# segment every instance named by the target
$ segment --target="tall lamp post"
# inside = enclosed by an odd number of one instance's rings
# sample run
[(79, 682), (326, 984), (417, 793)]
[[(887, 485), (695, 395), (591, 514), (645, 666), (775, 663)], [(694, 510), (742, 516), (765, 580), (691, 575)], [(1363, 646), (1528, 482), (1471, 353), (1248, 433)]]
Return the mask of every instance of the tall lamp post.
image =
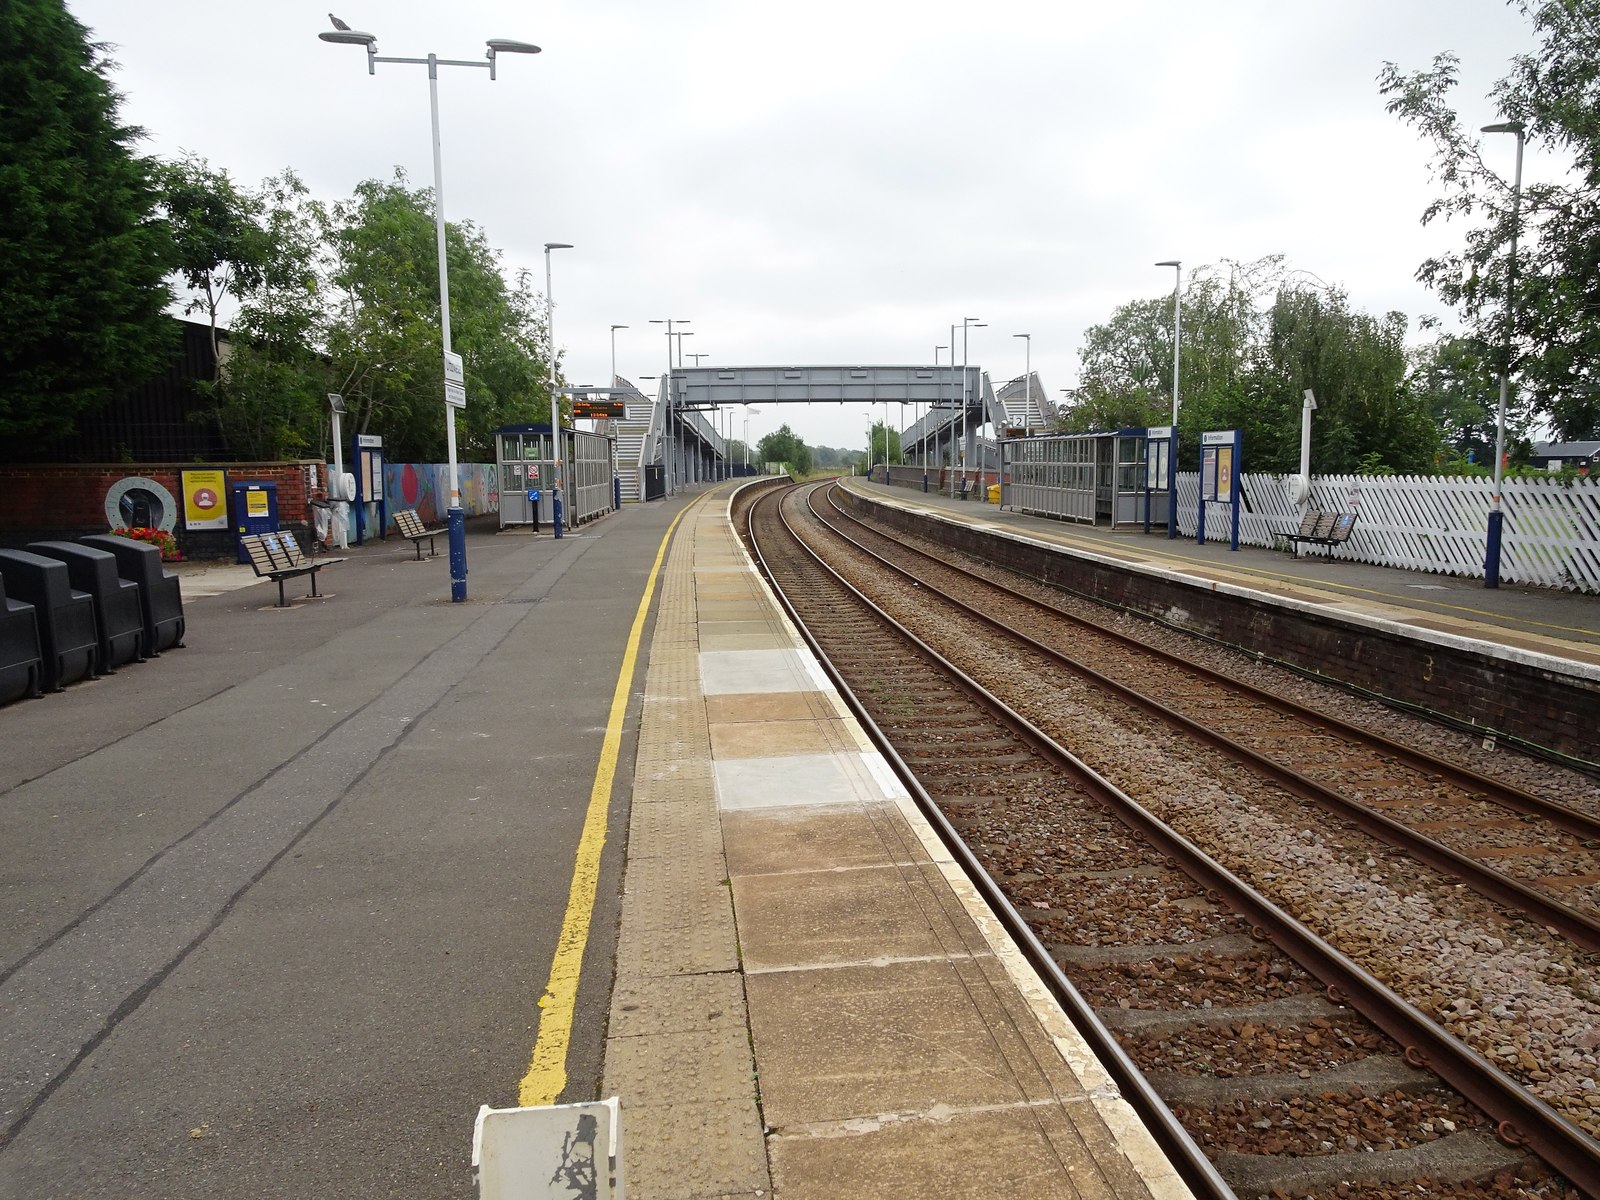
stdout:
[(1181, 262), (1177, 260), (1166, 260), (1154, 264), (1160, 267), (1172, 266), (1175, 270), (1174, 301), (1174, 356), (1171, 422), (1175, 429), (1178, 422), (1179, 406), (1179, 361), (1181, 322)]
[(1485, 563), (1485, 588), (1498, 588), (1503, 527), (1502, 493), (1505, 452), (1505, 421), (1508, 398), (1509, 374), (1514, 332), (1514, 312), (1522, 164), (1525, 139), (1525, 124), (1519, 120), (1482, 126), (1483, 133), (1513, 133), (1516, 138), (1516, 151), (1509, 264), (1507, 272), (1505, 325), (1496, 424), (1496, 440), (1492, 498), (1488, 521)]
[(464, 515), (460, 502), (455, 419), (455, 408), (465, 406), (465, 390), (459, 357), (452, 354), (446, 256), (446, 245), (437, 74), (440, 65), (489, 69), (491, 81), (496, 78), (496, 57), (498, 53), (538, 54), (541, 48), (530, 43), (508, 39), (488, 39), (486, 61), (441, 59), (431, 52), (424, 58), (378, 56), (374, 34), (349, 29), (335, 18), (335, 30), (320, 32), (319, 38), (330, 43), (360, 45), (366, 50), (370, 76), (378, 63), (426, 65), (429, 77), (436, 236), (440, 292), (440, 316), (443, 362), (443, 389), (445, 406), (450, 500), (448, 512), (448, 534), (452, 602), (463, 602), (467, 599)]
[(1031, 411), (1031, 333), (1019, 333), (1011, 336), (1025, 340), (1025, 391), (1024, 424), (1028, 422)]
[(1160, 267), (1169, 266), (1175, 268), (1174, 301), (1174, 354), (1171, 419), (1172, 431), (1168, 475), (1168, 509), (1167, 534), (1169, 541), (1177, 537), (1177, 493), (1176, 482), (1177, 460), (1177, 431), (1180, 403), (1179, 382), (1180, 376), (1179, 372), (1181, 353), (1181, 260), (1165, 260), (1154, 264)]
[(554, 333), (554, 304), (552, 286), (551, 254), (553, 250), (573, 248), (572, 244), (558, 243), (545, 243), (547, 316), (547, 336), (549, 347), (548, 371), (552, 436), (553, 478), (551, 482), (552, 498), (552, 529), (555, 538), (563, 538), (562, 506), (563, 502), (563, 442), (557, 390), (557, 354)]
[(662, 377), (663, 385), (662, 392), (665, 404), (663, 429), (667, 442), (667, 489), (669, 495), (676, 493), (676, 482), (677, 432), (673, 417), (674, 410), (672, 388), (673, 348), (673, 326), (690, 323), (690, 319), (650, 319), (648, 323), (667, 325), (667, 371)]
[(752, 413), (760, 414), (761, 410), (745, 404), (744, 409), (743, 436), (745, 460), (744, 466), (748, 469), (750, 465), (749, 418)]
[[(961, 443), (961, 480), (964, 488), (966, 480), (966, 461), (964, 455), (967, 432), (967, 406), (968, 329), (988, 327), (977, 318), (962, 318), (962, 362), (960, 396), (959, 438)], [(952, 483), (954, 494), (954, 481)]]
[(628, 329), (629, 326), (621, 324), (611, 324), (610, 329), (611, 351), (611, 379), (608, 386), (614, 387), (617, 376), (616, 369), (616, 351), (615, 332), (620, 329)]

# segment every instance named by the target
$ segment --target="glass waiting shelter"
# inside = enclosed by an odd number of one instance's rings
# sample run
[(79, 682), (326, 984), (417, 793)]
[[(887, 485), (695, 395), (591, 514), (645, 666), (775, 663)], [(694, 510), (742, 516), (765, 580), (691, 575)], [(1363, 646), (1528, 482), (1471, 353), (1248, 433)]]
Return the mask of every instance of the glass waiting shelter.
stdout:
[[(500, 493), (500, 528), (533, 524), (549, 530), (553, 519), (552, 493), (555, 471), (551, 426), (547, 424), (506, 426), (495, 431)], [(576, 526), (614, 508), (614, 439), (607, 435), (571, 429), (561, 429), (564, 524)], [(532, 503), (528, 498), (529, 491), (538, 491), (539, 499)]]
[(1115, 528), (1136, 524), (1142, 527), (1144, 518), (1146, 430), (1140, 427), (1107, 432), (1050, 435), (1000, 440), (1002, 487), (1000, 505), (1014, 511)]

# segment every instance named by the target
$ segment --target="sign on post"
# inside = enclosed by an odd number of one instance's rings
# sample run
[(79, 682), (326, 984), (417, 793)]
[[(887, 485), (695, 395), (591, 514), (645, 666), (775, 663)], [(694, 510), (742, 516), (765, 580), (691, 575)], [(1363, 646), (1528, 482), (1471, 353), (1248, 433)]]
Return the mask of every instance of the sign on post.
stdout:
[(444, 384), (445, 402), (448, 406), (459, 409), (465, 409), (467, 401), (464, 377), (464, 366), (462, 358), (459, 354), (447, 351), (444, 355)]

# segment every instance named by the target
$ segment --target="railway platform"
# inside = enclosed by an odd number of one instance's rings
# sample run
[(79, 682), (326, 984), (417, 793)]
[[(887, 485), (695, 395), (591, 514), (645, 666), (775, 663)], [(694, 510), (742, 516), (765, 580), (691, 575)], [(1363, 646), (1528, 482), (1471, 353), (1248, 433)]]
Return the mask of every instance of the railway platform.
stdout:
[[(409, 543), (365, 545), (324, 576), (327, 596), (281, 609), (248, 572), (216, 567), (186, 583), (189, 647), (58, 694), (0, 709), (0, 894), (11, 916), (0, 952), (0, 1027), (11, 1067), (0, 1085), (0, 1193), (39, 1196), (473, 1195), (468, 1153), (476, 1108), (621, 1096), (628, 1197), (639, 1200), (715, 1197), (1183, 1197), (1189, 1192), (901, 790), (753, 571), (728, 525), (729, 487), (624, 508), (566, 538), (470, 531), (471, 601), (451, 605), (444, 559), (413, 562)], [(1279, 578), (1293, 562), (1149, 539), (1143, 544), (856, 481), (857, 493), (1122, 561), (1142, 556), (1153, 574), (1191, 574), (1206, 588), (1370, 610), (1374, 628), (1414, 621), (1420, 638), (1468, 639), (1503, 626), (1507, 654), (1569, 661), (1575, 679), (1600, 676), (1600, 609), (1591, 598), (1499, 595), (1342, 562), (1301, 564), (1307, 578)], [(1407, 597), (1404, 585), (1437, 583), (1449, 590)]]
[(1513, 586), (1486, 589), (1479, 581), (1378, 566), (1338, 557), (1287, 552), (1165, 536), (1163, 531), (1113, 530), (1015, 513), (995, 505), (857, 479), (841, 480), (848, 493), (887, 508), (904, 529), (937, 527), (952, 545), (976, 551), (997, 537), (1017, 567), (1049, 576), (1056, 584), (1462, 728), (1591, 764), (1600, 761), (1600, 595)]

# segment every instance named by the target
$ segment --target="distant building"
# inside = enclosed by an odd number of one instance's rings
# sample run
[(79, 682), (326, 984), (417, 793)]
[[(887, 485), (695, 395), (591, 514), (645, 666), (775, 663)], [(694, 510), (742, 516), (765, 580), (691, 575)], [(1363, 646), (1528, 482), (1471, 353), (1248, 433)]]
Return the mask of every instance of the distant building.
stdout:
[(1553, 472), (1573, 467), (1580, 475), (1587, 475), (1600, 464), (1600, 440), (1558, 443), (1534, 443), (1530, 456), (1530, 463), (1535, 466), (1541, 466)]
[[(130, 383), (129, 389), (99, 408), (80, 415), (75, 432), (52, 442), (16, 438), (0, 446), (0, 463), (87, 463), (224, 461), (230, 456), (219, 425), (209, 411), (211, 403), (195, 385), (213, 383), (217, 377), (209, 325), (174, 317), (180, 329), (167, 370), (149, 379)], [(228, 350), (226, 331), (219, 330), (221, 356), (226, 361)]]

